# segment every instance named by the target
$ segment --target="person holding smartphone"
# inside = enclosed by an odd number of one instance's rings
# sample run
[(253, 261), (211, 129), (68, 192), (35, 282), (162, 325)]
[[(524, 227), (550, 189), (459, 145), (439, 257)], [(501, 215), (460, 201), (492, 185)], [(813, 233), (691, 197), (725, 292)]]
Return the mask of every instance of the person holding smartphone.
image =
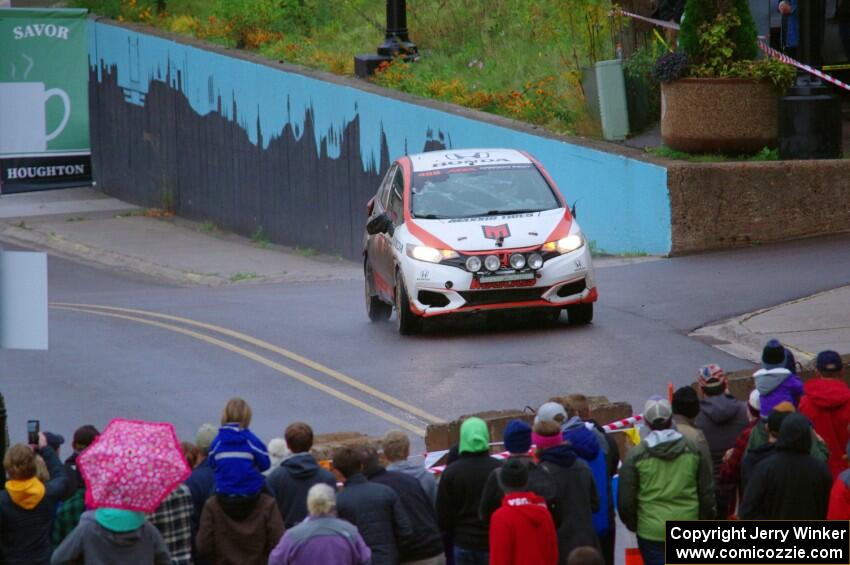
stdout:
[[(47, 445), (46, 437), (38, 429), (36, 420), (28, 424), (28, 444), (16, 444), (10, 447), (4, 456), (3, 463), (8, 479), (5, 488), (0, 495), (0, 563), (7, 565), (49, 565), (51, 555), (50, 531), (57, 504), (66, 488), (67, 475), (63, 465), (52, 448)], [(36, 475), (36, 455), (40, 455), (45, 462), (51, 479), (45, 484)]]

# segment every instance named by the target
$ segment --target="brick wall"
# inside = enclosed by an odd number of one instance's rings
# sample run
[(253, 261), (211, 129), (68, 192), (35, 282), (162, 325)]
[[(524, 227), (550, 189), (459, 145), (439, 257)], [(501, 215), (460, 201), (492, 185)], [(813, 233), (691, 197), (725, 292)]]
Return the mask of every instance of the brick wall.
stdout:
[(696, 164), (668, 162), (668, 185), (671, 208), (672, 246), (671, 254), (683, 254), (715, 249), (734, 247), (850, 231), (850, 160), (819, 161), (800, 161)]

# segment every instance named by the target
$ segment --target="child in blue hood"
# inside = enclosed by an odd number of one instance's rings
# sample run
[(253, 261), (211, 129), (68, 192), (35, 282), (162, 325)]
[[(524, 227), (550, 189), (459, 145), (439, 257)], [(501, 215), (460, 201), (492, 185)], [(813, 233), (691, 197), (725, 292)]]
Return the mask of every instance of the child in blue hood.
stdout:
[(248, 429), (252, 416), (252, 411), (246, 401), (240, 398), (234, 398), (229, 400), (223, 411), (221, 421), (222, 426), (210, 447), (208, 459), (214, 470), (216, 490), (219, 495), (242, 496), (251, 496), (260, 493), (265, 487), (265, 479), (262, 472), (270, 468), (270, 460), (265, 444)]
[(799, 378), (788, 368), (789, 354), (779, 341), (772, 338), (764, 347), (762, 358), (762, 369), (754, 374), (755, 385), (760, 395), (760, 410), (762, 418), (766, 418), (777, 404), (786, 401), (791, 402), (795, 407), (799, 407), (799, 400), (803, 393), (803, 385)]

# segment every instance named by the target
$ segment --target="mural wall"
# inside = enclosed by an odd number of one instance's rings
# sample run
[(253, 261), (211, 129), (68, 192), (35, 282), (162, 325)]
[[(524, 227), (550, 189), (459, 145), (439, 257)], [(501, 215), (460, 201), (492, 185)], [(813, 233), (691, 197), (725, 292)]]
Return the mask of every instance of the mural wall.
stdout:
[(665, 168), (555, 139), (543, 137), (401, 100), (228, 55), (224, 49), (206, 49), (128, 29), (112, 23), (90, 20), (90, 94), (94, 171), (99, 187), (111, 195), (146, 206), (172, 205), (178, 214), (198, 220), (213, 220), (226, 227), (249, 235), (261, 228), (272, 241), (310, 247), (355, 258), (359, 255), (366, 204), (390, 162), (404, 153), (443, 148), (512, 147), (528, 150), (543, 162), (570, 202), (576, 202), (579, 219), (587, 235), (601, 249), (611, 253), (644, 252), (661, 255), (670, 251), (670, 211)]

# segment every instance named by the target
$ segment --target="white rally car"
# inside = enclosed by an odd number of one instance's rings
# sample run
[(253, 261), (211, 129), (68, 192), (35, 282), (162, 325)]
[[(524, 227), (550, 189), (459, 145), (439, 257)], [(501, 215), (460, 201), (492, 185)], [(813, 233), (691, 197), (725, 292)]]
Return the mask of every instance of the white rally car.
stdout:
[(367, 208), (368, 218), (364, 240), (365, 296), (368, 316), (372, 321), (388, 320), (395, 307), (399, 332), (406, 335), (420, 330), (422, 318), (451, 314), (506, 309), (550, 309), (556, 318), (565, 307), (572, 324), (590, 323), (597, 294), (591, 257), (586, 240), (560, 192), (541, 164), (525, 152), (506, 149), (470, 149), (436, 151), (402, 157), (393, 163)]

